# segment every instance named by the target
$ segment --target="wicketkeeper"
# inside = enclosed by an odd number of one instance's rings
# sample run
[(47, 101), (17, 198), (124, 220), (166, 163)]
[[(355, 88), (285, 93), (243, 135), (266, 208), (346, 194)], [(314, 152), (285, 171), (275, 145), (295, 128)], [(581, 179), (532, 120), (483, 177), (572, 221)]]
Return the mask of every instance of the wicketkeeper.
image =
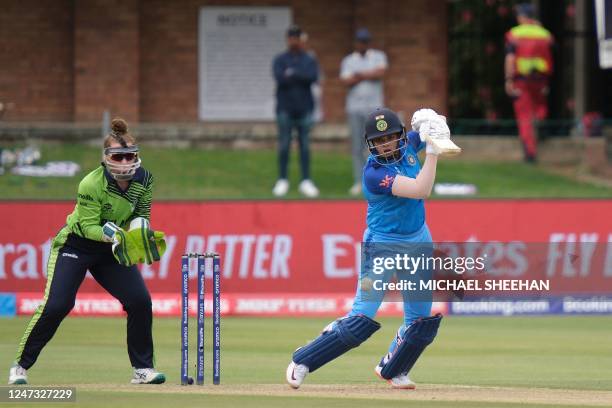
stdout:
[(96, 281), (122, 304), (127, 314), (127, 343), (129, 359), (134, 370), (131, 384), (162, 384), (166, 376), (154, 369), (152, 330), (152, 308), (150, 295), (136, 264), (145, 262), (149, 264), (160, 259), (166, 248), (163, 232), (151, 230), (149, 222), (152, 198), (153, 176), (140, 165), (139, 150), (123, 119), (113, 119), (111, 133), (104, 139), (104, 162), (80, 181), (75, 209), (67, 218), (66, 223), (53, 240), (47, 266), (47, 281), (43, 300), (28, 325), (19, 345), (15, 363), (10, 369), (9, 384), (27, 384), (27, 370), (33, 366), (43, 348), (53, 336), (61, 322), (74, 306), (77, 292), (88, 270)]
[[(414, 113), (411, 123), (413, 131), (407, 132), (397, 115), (392, 110), (381, 108), (370, 113), (365, 124), (365, 142), (371, 152), (363, 171), (362, 183), (363, 191), (368, 203), (367, 226), (363, 238), (364, 244), (371, 243), (417, 244), (433, 251), (432, 237), (425, 221), (424, 199), (430, 195), (435, 178), (437, 158), (442, 151), (436, 146), (444, 146), (450, 139), (450, 132), (445, 119), (430, 109), (422, 109)], [(374, 319), (383, 297), (371, 297), (366, 291), (371, 290), (366, 283), (364, 276), (360, 276), (352, 309), (346, 316), (329, 324), (316, 339), (295, 351), (286, 372), (286, 379), (291, 387), (298, 388), (308, 374), (362, 343), (381, 327)], [(394, 337), (388, 350), (375, 368), (375, 373), (396, 388), (415, 389), (415, 383), (410, 380), (408, 374), (423, 351), (435, 339), (442, 315), (430, 316), (432, 303), (430, 295), (414, 299), (404, 296), (404, 321)], [(422, 168), (416, 153), (426, 148), (426, 156)]]

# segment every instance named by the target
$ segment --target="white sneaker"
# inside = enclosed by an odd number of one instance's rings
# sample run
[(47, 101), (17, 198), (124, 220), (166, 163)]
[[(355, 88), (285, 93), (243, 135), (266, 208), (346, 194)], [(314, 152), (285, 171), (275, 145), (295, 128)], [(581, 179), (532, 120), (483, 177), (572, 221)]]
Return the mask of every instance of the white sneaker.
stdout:
[(375, 372), (378, 377), (386, 381), (390, 384), (392, 388), (401, 389), (416, 389), (416, 384), (412, 381), (411, 381), (407, 373), (403, 373), (396, 376), (388, 380), (382, 377), (381, 373), (382, 369), (382, 366), (378, 365), (375, 368)]
[(349, 194), (352, 196), (357, 196), (361, 195), (362, 191), (362, 187), (361, 183), (355, 183), (349, 190)]
[(140, 369), (134, 369), (133, 377), (131, 380), (131, 384), (161, 384), (165, 382), (166, 378), (164, 374), (156, 371), (152, 368), (142, 368)]
[(309, 368), (307, 366), (300, 364), (296, 364), (292, 361), (287, 368), (286, 373), (286, 379), (288, 384), (294, 389), (298, 389), (302, 383), (309, 372)]
[(15, 363), (10, 369), (9, 373), (9, 377), (8, 384), (11, 385), (23, 385), (27, 384), (27, 370), (20, 366), (19, 364)]
[(309, 179), (304, 179), (300, 184), (298, 188), (298, 191), (303, 195), (309, 198), (314, 198), (318, 196), (319, 195), (319, 191), (318, 189), (313, 182)]
[(277, 197), (285, 196), (287, 194), (290, 185), (288, 180), (286, 179), (278, 179), (273, 188), (273, 195)]

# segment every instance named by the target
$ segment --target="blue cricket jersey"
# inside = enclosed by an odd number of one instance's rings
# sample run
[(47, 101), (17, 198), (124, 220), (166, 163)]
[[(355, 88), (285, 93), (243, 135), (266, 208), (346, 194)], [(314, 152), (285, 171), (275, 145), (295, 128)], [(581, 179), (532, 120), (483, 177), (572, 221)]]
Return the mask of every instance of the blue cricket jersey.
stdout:
[(388, 233), (406, 235), (412, 234), (420, 230), (425, 222), (425, 214), (424, 203), (422, 199), (412, 199), (399, 197), (392, 195), (392, 185), (395, 177), (399, 175), (416, 178), (421, 168), (421, 166), (416, 153), (425, 147), (425, 143), (421, 142), (418, 132), (409, 132), (407, 136), (408, 142), (406, 154), (398, 163), (387, 165), (382, 165), (376, 162), (371, 154), (364, 168), (362, 182), (364, 195), (368, 203), (367, 216), (367, 226), (370, 231), (376, 233)]

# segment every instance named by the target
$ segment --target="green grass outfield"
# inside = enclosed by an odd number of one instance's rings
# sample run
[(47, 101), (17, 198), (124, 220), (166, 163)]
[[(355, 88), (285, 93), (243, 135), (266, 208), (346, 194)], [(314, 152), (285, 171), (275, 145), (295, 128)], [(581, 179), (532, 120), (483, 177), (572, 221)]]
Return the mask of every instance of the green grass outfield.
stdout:
[[(153, 173), (156, 180), (155, 199), (261, 199), (272, 198), (271, 190), (277, 176), (277, 160), (275, 150), (212, 150), (165, 148), (155, 148), (144, 146), (142, 153), (143, 165)], [(592, 185), (553, 174), (540, 166), (533, 166), (521, 163), (476, 162), (441, 158), (438, 164), (437, 182), (469, 183), (476, 185), (479, 192), (476, 197), (487, 197), (512, 198), (603, 197), (612, 198), (612, 188)], [(99, 164), (101, 151), (97, 148), (81, 145), (44, 145), (42, 149), (43, 161), (60, 160), (71, 160), (80, 164), (83, 170), (79, 175), (73, 178), (40, 178), (17, 176), (8, 173), (0, 176), (0, 199), (74, 199), (78, 182), (87, 173)], [(352, 183), (350, 154), (324, 151), (312, 151), (312, 177), (321, 190), (321, 198), (349, 198), (348, 190)], [(297, 154), (293, 150), (291, 158), (291, 177), (292, 187), (288, 198), (299, 198), (297, 187), (299, 179)]]
[[(131, 375), (125, 344), (125, 320), (121, 318), (68, 318), (28, 374), (32, 385), (72, 385), (77, 387), (77, 403), (64, 406), (159, 407), (350, 407), (493, 407), (612, 406), (612, 316), (600, 317), (526, 317), (486, 318), (450, 317), (444, 318), (438, 337), (413, 370), (412, 377), (419, 385), (416, 391), (393, 390), (373, 375), (373, 367), (386, 349), (399, 324), (400, 319), (382, 318), (383, 328), (363, 345), (310, 375), (302, 388), (296, 392), (284, 385), (284, 372), (293, 350), (315, 336), (330, 320), (319, 318), (224, 318), (222, 322), (222, 386), (211, 386), (210, 326), (207, 327), (206, 386), (179, 387), (180, 353), (180, 323), (178, 318), (158, 318), (154, 324), (157, 367), (167, 374), (168, 382), (160, 386), (132, 386), (127, 384)], [(27, 318), (0, 319), (0, 366), (8, 370)], [(191, 337), (193, 363), (196, 330), (192, 330)]]

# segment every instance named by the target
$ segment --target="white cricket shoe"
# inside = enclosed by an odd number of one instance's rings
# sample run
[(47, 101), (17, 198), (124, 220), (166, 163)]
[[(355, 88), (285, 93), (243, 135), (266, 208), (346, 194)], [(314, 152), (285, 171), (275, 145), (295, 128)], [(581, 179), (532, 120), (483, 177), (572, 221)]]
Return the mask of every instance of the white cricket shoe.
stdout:
[(361, 183), (356, 183), (352, 185), (352, 186), (349, 190), (349, 194), (352, 196), (357, 196), (361, 195), (362, 191), (362, 187)]
[(131, 384), (161, 384), (165, 382), (166, 378), (164, 374), (156, 371), (152, 368), (142, 368), (140, 369), (134, 369), (133, 377), (131, 380)]
[(309, 198), (314, 198), (318, 197), (319, 193), (318, 189), (313, 182), (309, 179), (305, 179), (299, 184), (298, 191), (303, 195)]
[(272, 191), (274, 196), (279, 197), (285, 196), (288, 192), (289, 188), (290, 185), (288, 180), (286, 179), (278, 179), (275, 184)]
[(16, 362), (9, 370), (9, 376), (8, 385), (23, 385), (27, 384), (27, 370), (22, 367)]
[(411, 381), (407, 373), (403, 373), (396, 376), (388, 380), (382, 377), (381, 373), (382, 369), (382, 366), (378, 365), (375, 368), (375, 372), (377, 376), (381, 379), (386, 381), (390, 384), (392, 388), (401, 389), (416, 389), (416, 384), (412, 381)]
[(287, 367), (286, 376), (287, 383), (294, 389), (298, 389), (302, 383), (309, 372), (309, 368), (307, 366), (300, 364), (296, 364), (292, 361)]

